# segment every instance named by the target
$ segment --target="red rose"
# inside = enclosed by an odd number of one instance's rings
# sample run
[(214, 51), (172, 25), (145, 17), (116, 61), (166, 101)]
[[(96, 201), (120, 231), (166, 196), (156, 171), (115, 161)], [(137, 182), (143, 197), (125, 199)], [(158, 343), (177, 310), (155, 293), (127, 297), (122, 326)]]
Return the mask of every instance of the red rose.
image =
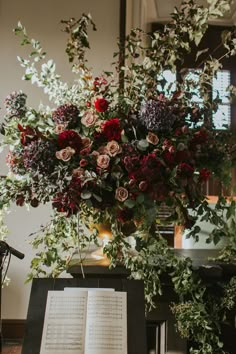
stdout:
[(115, 141), (120, 141), (121, 139), (121, 134), (122, 130), (120, 126), (120, 122), (119, 118), (112, 118), (104, 123), (102, 127), (102, 131), (104, 136), (106, 137), (108, 141), (117, 140)]
[(69, 146), (74, 149), (77, 153), (79, 152), (82, 146), (82, 140), (78, 133), (72, 130), (65, 130), (58, 135), (58, 147), (59, 145), (60, 149), (63, 149)]
[(103, 112), (107, 111), (108, 107), (109, 104), (107, 100), (103, 98), (99, 98), (97, 99), (96, 99), (94, 103), (95, 109), (99, 112)]
[(164, 151), (163, 154), (163, 158), (165, 162), (168, 166), (172, 166), (173, 165), (175, 161), (174, 154), (168, 151)]
[(204, 168), (200, 170), (199, 173), (199, 180), (200, 182), (204, 182), (208, 180), (211, 175), (211, 171), (210, 171), (206, 168)]

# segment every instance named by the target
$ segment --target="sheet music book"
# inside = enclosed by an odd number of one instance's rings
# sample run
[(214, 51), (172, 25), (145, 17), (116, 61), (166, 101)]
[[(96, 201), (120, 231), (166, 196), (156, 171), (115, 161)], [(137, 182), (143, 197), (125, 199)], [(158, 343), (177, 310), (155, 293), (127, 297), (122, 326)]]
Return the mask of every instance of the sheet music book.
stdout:
[(40, 354), (127, 354), (127, 293), (123, 292), (95, 290), (91, 291), (82, 289), (79, 291), (75, 290), (67, 291), (48, 291), (47, 301), (44, 322)]

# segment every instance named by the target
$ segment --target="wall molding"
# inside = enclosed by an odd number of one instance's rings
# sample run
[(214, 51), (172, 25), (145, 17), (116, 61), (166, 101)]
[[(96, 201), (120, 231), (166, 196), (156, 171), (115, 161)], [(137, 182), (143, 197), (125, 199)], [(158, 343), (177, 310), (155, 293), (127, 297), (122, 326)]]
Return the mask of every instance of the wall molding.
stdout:
[(25, 331), (26, 320), (12, 319), (3, 319), (2, 322), (2, 336), (4, 340), (23, 340)]

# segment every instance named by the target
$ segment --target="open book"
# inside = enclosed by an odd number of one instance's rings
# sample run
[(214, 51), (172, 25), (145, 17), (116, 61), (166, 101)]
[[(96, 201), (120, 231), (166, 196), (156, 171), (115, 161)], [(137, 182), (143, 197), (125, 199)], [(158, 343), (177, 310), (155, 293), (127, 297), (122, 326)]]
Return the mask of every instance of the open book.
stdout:
[(123, 292), (95, 290), (84, 290), (81, 287), (80, 290), (60, 291), (48, 291), (43, 331), (40, 354), (127, 354), (127, 294)]

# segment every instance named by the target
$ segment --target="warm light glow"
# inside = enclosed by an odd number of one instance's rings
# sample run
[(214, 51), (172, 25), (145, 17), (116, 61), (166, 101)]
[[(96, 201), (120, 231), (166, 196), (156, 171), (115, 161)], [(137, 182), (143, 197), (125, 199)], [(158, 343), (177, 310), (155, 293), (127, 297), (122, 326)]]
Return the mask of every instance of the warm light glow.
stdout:
[(101, 239), (106, 240), (108, 240), (112, 238), (112, 233), (108, 231), (103, 232), (99, 233), (99, 235), (98, 235)]

